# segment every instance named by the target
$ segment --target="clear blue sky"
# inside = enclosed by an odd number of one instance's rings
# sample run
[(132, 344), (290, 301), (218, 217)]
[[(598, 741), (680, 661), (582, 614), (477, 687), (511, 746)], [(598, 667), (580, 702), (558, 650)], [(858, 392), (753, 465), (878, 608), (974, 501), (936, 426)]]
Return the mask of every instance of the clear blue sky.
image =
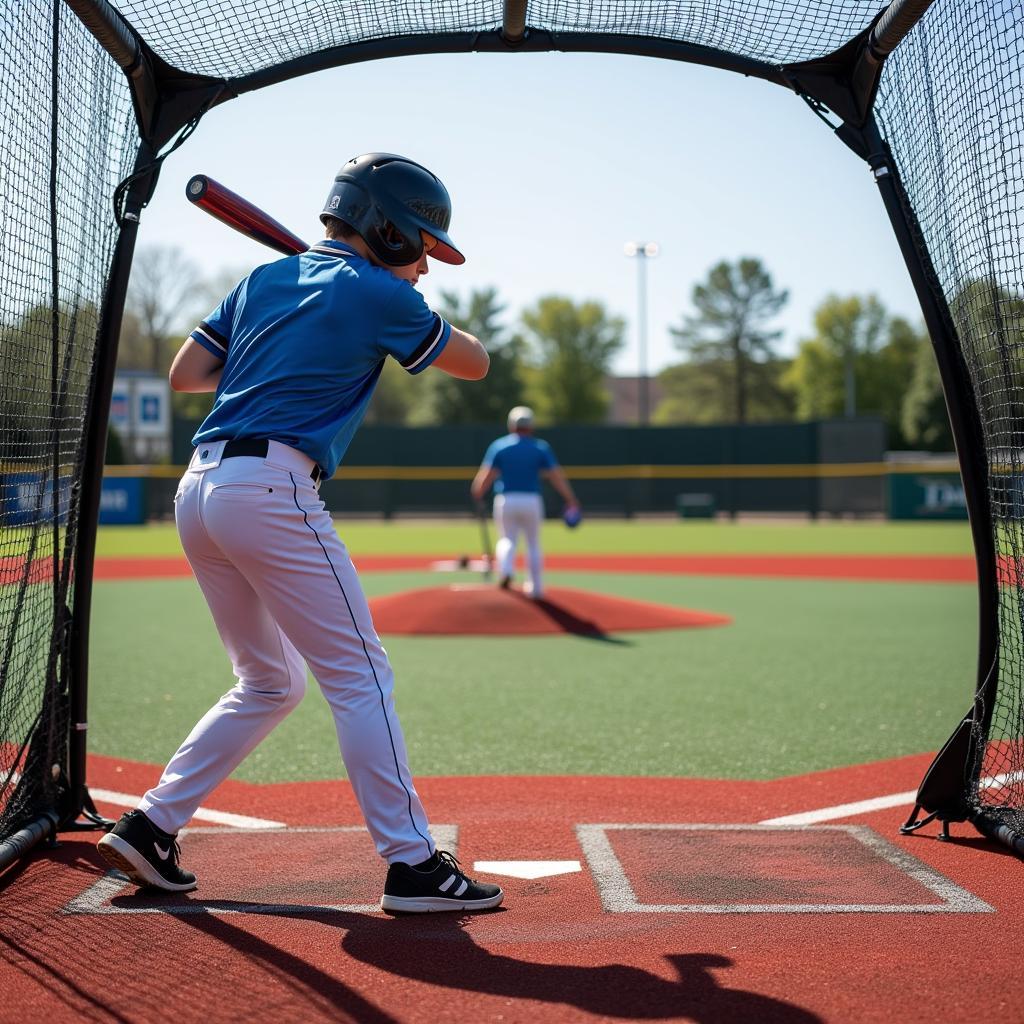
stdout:
[(917, 303), (870, 172), (795, 95), (777, 86), (721, 71), (650, 58), (563, 54), (435, 55), (372, 62), (315, 74), (230, 101), (209, 113), (190, 140), (166, 160), (156, 196), (143, 217), (139, 244), (177, 245), (212, 276), (226, 268), (247, 269), (275, 256), (187, 204), (183, 187), (193, 173), (207, 174), (248, 198), (311, 243), (319, 236), (318, 214), (338, 167), (354, 154), (376, 150), (403, 153), (427, 165), (445, 181), (453, 198), (452, 236), (468, 257), (460, 269), (435, 263), (420, 287), (431, 302), (442, 288), (462, 292), (494, 285), (507, 305), (509, 320), (542, 295), (554, 293), (600, 301), (628, 321), (627, 345), (613, 367), (621, 374), (636, 373), (636, 265), (622, 254), (626, 240), (656, 240), (662, 255), (648, 263), (648, 360), (651, 373), (681, 358), (667, 332), (689, 307), (690, 289), (717, 260), (760, 256), (791, 300), (777, 324), (785, 330), (781, 351), (790, 352), (809, 329), (813, 308), (829, 293), (877, 293), (890, 310), (920, 322)]

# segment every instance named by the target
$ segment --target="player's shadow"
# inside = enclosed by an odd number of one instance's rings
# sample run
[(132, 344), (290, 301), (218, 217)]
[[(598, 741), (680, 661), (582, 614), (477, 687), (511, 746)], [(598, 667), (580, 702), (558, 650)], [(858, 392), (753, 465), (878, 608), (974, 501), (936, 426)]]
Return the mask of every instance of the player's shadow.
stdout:
[(513, 593), (522, 600), (528, 602), (547, 617), (564, 632), (574, 635), (618, 645), (631, 646), (630, 641), (609, 634), (593, 621), (577, 615), (568, 609), (545, 598), (532, 598), (515, 590)]
[[(684, 953), (665, 956), (677, 975), (672, 980), (628, 964), (590, 965), (534, 963), (490, 951), (476, 944), (466, 928), (467, 919), (452, 913), (387, 918), (347, 912), (327, 912), (280, 906), (274, 914), (342, 929), (341, 950), (358, 962), (407, 980), (451, 990), (570, 1006), (595, 1015), (637, 1020), (671, 1018), (706, 1024), (821, 1024), (821, 1017), (797, 1005), (765, 995), (720, 984), (711, 969), (732, 967), (735, 961), (714, 953)], [(340, 982), (308, 963), (283, 952), (280, 947), (233, 925), (226, 917), (192, 912), (179, 920), (251, 957), (297, 972), (305, 984), (339, 996), (356, 996)], [(569, 956), (579, 947), (569, 937), (565, 946)], [(232, 909), (232, 901), (217, 901), (218, 909)], [(237, 909), (251, 909), (246, 904), (236, 904)]]

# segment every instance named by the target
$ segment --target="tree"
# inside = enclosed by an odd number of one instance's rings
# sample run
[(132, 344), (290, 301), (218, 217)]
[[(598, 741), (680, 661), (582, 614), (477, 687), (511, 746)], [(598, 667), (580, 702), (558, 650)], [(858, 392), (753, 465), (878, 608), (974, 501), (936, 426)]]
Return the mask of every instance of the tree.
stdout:
[[(657, 377), (663, 397), (655, 410), (651, 421), (657, 425), (733, 423), (736, 419), (734, 397), (731, 387), (732, 363), (723, 361), (689, 362), (666, 367)], [(795, 409), (792, 393), (782, 386), (782, 380), (791, 363), (787, 360), (773, 359), (761, 364), (760, 385), (750, 393), (747, 413), (748, 422), (786, 421), (793, 418)]]
[(506, 307), (498, 303), (496, 288), (473, 291), (465, 302), (452, 292), (441, 292), (442, 304), (437, 311), (448, 321), (478, 338), (489, 352), (491, 365), (485, 382), (462, 381), (441, 373), (434, 382), (431, 404), (437, 422), (449, 424), (503, 423), (510, 408), (522, 400), (523, 384), (520, 370), (522, 339), (507, 336), (506, 328), (498, 322)]
[(11, 460), (47, 460), (53, 444), (59, 445), (62, 458), (73, 458), (78, 441), (77, 428), (93, 370), (94, 343), (100, 312), (91, 302), (80, 305), (59, 308), (56, 318), (50, 304), (41, 304), (28, 308), (17, 321), (0, 324), (0, 411), (0, 462)]
[[(975, 375), (973, 392), (983, 421), (991, 427), (994, 444), (999, 444), (998, 435), (1014, 428), (1024, 419), (1024, 404), (1019, 397), (1024, 389), (1024, 300), (989, 276), (962, 281), (948, 303), (967, 370)], [(930, 344), (923, 344), (918, 352), (902, 408), (901, 425), (909, 443), (919, 448), (949, 451), (954, 447), (937, 361)]]
[(768, 322), (777, 315), (788, 300), (788, 291), (775, 289), (770, 274), (757, 258), (743, 258), (734, 264), (723, 261), (712, 267), (705, 282), (694, 286), (691, 299), (697, 314), (685, 317), (681, 328), (669, 328), (678, 348), (688, 353), (691, 362), (697, 364), (714, 364), (713, 377), (717, 377), (721, 388), (730, 395), (731, 418), (740, 423), (748, 421), (753, 391), (766, 385), (772, 376), (765, 365), (773, 359), (773, 344), (781, 335), (781, 331), (767, 329)]
[(188, 321), (196, 315), (195, 304), (202, 283), (197, 267), (186, 258), (180, 249), (156, 246), (140, 248), (133, 261), (119, 351), (119, 365), (123, 368), (146, 370), (155, 374), (164, 374), (168, 370), (175, 351), (189, 329), (194, 325)]
[(902, 403), (900, 423), (903, 436), (911, 447), (935, 451), (953, 451), (954, 444), (937, 362), (930, 340), (924, 338), (918, 348), (909, 384)]
[(409, 425), (415, 409), (427, 401), (422, 392), (428, 381), (424, 379), (424, 375), (412, 376), (393, 359), (386, 359), (378, 382), (368, 405), (364, 422), (369, 425)]
[(950, 301), (949, 306), (968, 369), (976, 378), (974, 390), (982, 418), (987, 423), (1019, 423), (1024, 415), (1024, 403), (1019, 397), (1024, 391), (1024, 298), (1011, 292), (992, 278), (972, 278), (961, 284)]
[(923, 334), (902, 318), (890, 316), (876, 296), (839, 297), (831, 294), (822, 302), (814, 313), (814, 336), (800, 342), (798, 352), (782, 381), (794, 396), (797, 416), (802, 419), (869, 413), (878, 415), (886, 421), (891, 444), (898, 445), (902, 442), (902, 410), (905, 390), (913, 372)]
[(622, 318), (609, 315), (602, 304), (592, 300), (576, 305), (571, 299), (560, 296), (547, 296), (539, 300), (536, 306), (523, 312), (522, 321), (527, 333), (523, 343), (528, 353), (524, 373), (528, 400), (534, 407), (541, 422), (597, 423), (604, 420), (610, 402), (604, 383), (613, 356), (624, 344), (625, 323)]
[(863, 299), (857, 296), (843, 297), (830, 295), (819, 305), (814, 314), (815, 336), (807, 342), (808, 357), (815, 375), (805, 375), (805, 384), (800, 393), (800, 399), (816, 407), (815, 415), (838, 415), (855, 416), (858, 411), (858, 377), (866, 372), (871, 356), (881, 345), (887, 326), (887, 313), (879, 301), (873, 294)]
[(886, 423), (890, 447), (907, 448), (907, 439), (903, 431), (903, 407), (908, 386), (914, 374), (919, 352), (923, 348), (930, 351), (931, 345), (923, 326), (916, 329), (902, 317), (893, 317), (887, 322), (886, 341), (872, 357), (865, 359), (861, 374), (865, 410), (879, 414)]

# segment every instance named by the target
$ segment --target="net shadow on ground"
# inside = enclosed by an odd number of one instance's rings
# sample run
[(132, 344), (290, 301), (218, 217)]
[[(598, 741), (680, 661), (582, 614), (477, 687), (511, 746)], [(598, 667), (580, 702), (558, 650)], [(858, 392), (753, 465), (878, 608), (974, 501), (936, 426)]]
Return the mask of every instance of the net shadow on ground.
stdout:
[(106, 867), (91, 841), (64, 842), (55, 850), (26, 862), (23, 869), (0, 880), (0, 986), (5, 994), (5, 1010), (21, 1020), (146, 1023), (167, 1018), (221, 1024), (242, 1019), (323, 1021), (396, 1024), (400, 1021), (342, 981), (279, 945), (248, 938), (242, 929), (208, 929), (209, 942), (196, 942), (195, 930), (173, 915), (154, 915), (147, 921), (61, 913), (67, 901), (105, 875)]

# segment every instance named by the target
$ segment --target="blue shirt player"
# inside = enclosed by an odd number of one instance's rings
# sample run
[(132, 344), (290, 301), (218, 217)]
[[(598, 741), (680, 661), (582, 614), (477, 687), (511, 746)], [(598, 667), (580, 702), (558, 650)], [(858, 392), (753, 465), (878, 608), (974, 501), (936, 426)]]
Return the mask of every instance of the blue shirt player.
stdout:
[(543, 557), (540, 541), (540, 527), (544, 513), (540, 481), (547, 479), (565, 501), (567, 521), (578, 518), (579, 506), (575, 495), (550, 446), (544, 441), (533, 436), (533, 411), (525, 406), (517, 406), (510, 411), (507, 421), (508, 434), (492, 442), (486, 452), (471, 487), (472, 496), (480, 503), (492, 486), (494, 491), (493, 512), (498, 537), (495, 553), (498, 564), (499, 586), (507, 589), (513, 580), (519, 535), (525, 536), (530, 576), (523, 590), (536, 600), (543, 597)]
[(432, 366), (455, 377), (474, 380), (486, 376), (490, 359), (478, 340), (443, 321), (413, 287), (428, 270), (428, 257), (454, 265), (465, 261), (447, 233), (452, 209), (447, 191), (430, 170), (391, 154), (367, 154), (349, 161), (338, 174), (321, 216), (327, 237), (308, 251), (253, 270), (193, 332), (177, 354), (170, 372), (170, 385), (177, 391), (216, 392), (212, 410), (194, 437), (195, 451), (174, 499), (180, 539), (232, 664), (237, 682), (198, 723), (167, 765), (160, 779), (98, 844), (103, 855), (138, 884), (179, 892), (196, 888), (196, 876), (180, 867), (175, 836), (214, 789), (302, 698), (309, 666), (331, 708), (348, 777), (377, 849), (389, 865), (380, 906), (391, 911), (479, 910), (499, 905), (502, 889), (468, 879), (450, 853), (437, 850), (410, 773), (402, 730), (394, 709), (392, 669), (375, 630), (358, 577), (318, 493), (319, 481), (335, 472), (364, 413), (387, 357), (415, 375)]

